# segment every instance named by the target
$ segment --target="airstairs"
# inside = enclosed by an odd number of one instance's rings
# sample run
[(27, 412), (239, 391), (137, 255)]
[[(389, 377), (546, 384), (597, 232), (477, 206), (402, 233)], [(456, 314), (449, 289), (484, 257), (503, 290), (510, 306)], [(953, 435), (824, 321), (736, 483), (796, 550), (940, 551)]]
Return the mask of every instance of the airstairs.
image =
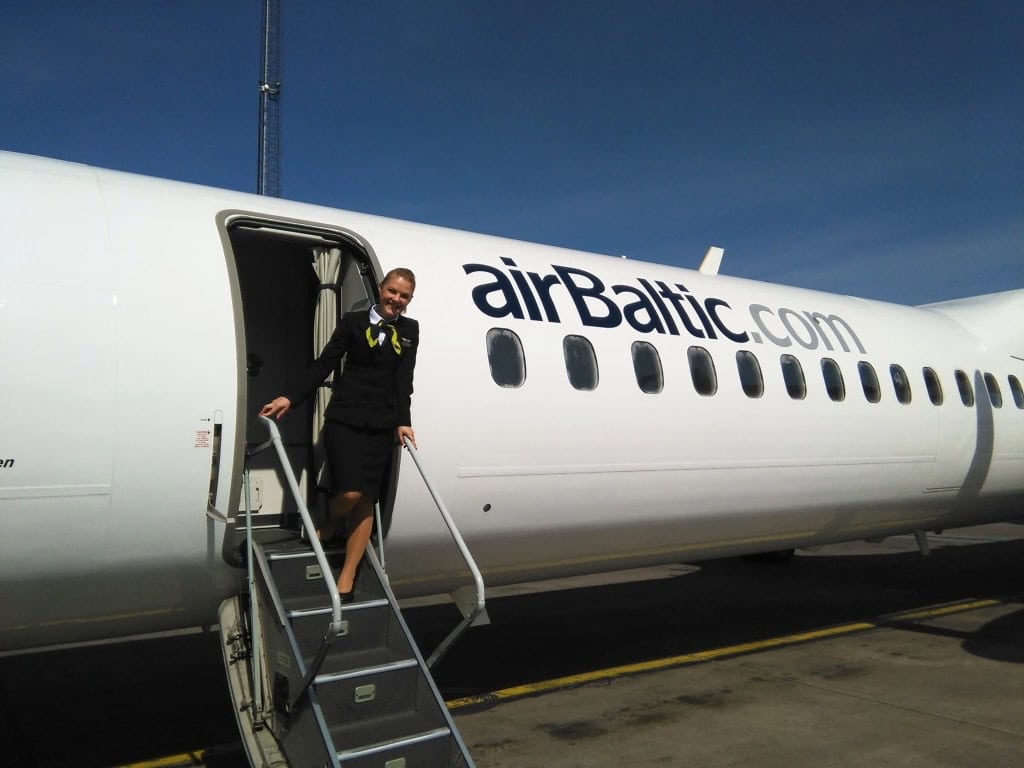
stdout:
[[(243, 740), (253, 768), (467, 768), (474, 765), (406, 624), (381, 566), (381, 555), (370, 545), (358, 570), (352, 602), (341, 606), (335, 582), (344, 560), (344, 551), (323, 550), (313, 534), (302, 537), (280, 528), (253, 530), (250, 521), (247, 533), (249, 592), (226, 601), (221, 607), (220, 622), (228, 679)], [(432, 663), (483, 611), (483, 586), (478, 571), (441, 502), (435, 499), (474, 575), (477, 589), (477, 605), (464, 613), (465, 618), (431, 658)], [(314, 531), (273, 424), (269, 424), (272, 440), (279, 452), (306, 530)]]

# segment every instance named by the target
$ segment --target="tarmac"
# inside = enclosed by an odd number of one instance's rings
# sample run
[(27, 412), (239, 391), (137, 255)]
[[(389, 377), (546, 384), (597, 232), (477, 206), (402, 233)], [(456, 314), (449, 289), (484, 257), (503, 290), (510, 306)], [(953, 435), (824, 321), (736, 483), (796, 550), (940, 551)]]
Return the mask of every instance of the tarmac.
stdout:
[[(495, 590), (489, 596), (490, 626), (471, 629), (435, 670), (435, 677), (478, 768), (666, 766), (1020, 766), (1024, 755), (1024, 525), (1000, 524), (930, 535), (931, 555), (921, 557), (913, 537), (894, 537), (881, 544), (853, 543), (800, 552), (786, 565), (731, 560), (673, 566)], [(30, 768), (77, 766), (157, 768), (192, 765), (226, 768), (245, 767), (225, 687), (216, 634), (208, 632), (0, 659), (0, 764)], [(458, 619), (453, 607), (416, 601), (404, 613), (426, 654)]]
[(831, 766), (1019, 766), (1024, 764), (1024, 677), (1020, 669), (1024, 603), (984, 604), (948, 614), (822, 636), (795, 637), (777, 647), (740, 649), (744, 655), (636, 675), (627, 674), (566, 689), (554, 689), (540, 697), (503, 702), (486, 711), (459, 716), (456, 722), (480, 768), (608, 766)]

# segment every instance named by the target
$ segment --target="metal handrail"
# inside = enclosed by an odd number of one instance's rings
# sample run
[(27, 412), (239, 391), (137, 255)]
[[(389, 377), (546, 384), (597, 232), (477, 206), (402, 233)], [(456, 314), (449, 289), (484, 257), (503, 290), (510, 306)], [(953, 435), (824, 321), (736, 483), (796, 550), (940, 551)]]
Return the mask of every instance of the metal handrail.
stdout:
[(311, 517), (302, 497), (296, 478), (290, 464), (277, 426), (273, 420), (264, 416), (258, 416), (266, 425), (286, 479), (298, 509), (302, 523), (326, 584), (331, 602), (331, 621), (320, 647), (306, 673), (302, 685), (289, 701), (287, 711), (291, 712), (311, 686), (328, 653), (331, 643), (342, 629), (342, 615), (340, 597), (328, 562)]
[(419, 472), (462, 556), (473, 577), (476, 591), (476, 597), (474, 606), (463, 619), (461, 623), (443, 640), (427, 660), (427, 666), (432, 668), (448, 650), (458, 637), (483, 613), (485, 606), (485, 589), (482, 575), (478, 567), (447, 508), (421, 464), (415, 447), (408, 438), (404, 436), (403, 444), (409, 451)]

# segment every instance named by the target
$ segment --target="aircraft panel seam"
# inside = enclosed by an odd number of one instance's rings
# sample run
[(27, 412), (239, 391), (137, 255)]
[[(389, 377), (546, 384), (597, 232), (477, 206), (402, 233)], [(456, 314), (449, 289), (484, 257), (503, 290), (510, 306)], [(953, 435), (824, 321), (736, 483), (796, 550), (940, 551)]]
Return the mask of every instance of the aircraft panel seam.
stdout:
[(0, 499), (7, 500), (30, 498), (95, 496), (111, 495), (111, 484), (83, 484), (81, 485), (51, 486), (19, 486), (0, 488)]
[(507, 476), (526, 476), (652, 472), (753, 469), (815, 468), (871, 465), (912, 464), (926, 464), (934, 462), (935, 456), (862, 457), (829, 459), (810, 459), (747, 461), (703, 461), (643, 464), (612, 464), (528, 466), (459, 467), (456, 475), (461, 478)]

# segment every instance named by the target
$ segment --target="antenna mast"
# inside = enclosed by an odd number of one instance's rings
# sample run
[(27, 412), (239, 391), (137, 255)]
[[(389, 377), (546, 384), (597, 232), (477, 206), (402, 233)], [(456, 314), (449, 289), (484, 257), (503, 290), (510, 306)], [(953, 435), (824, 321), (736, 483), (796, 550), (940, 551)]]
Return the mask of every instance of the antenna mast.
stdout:
[(279, 39), (280, 5), (279, 0), (263, 0), (263, 11), (260, 94), (257, 185), (257, 194), (280, 197), (279, 167), (280, 163), (280, 124), (279, 105), (281, 85), (280, 72)]

